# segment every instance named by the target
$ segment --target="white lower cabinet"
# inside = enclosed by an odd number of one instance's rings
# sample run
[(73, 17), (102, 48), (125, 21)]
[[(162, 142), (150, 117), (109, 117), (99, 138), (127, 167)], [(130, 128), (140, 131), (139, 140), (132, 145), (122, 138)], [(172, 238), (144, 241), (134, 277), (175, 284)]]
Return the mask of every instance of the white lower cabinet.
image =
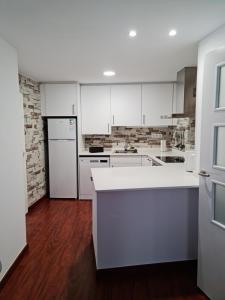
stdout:
[(110, 167), (130, 167), (141, 166), (142, 164), (142, 156), (129, 156), (125, 155), (127, 156), (112, 156), (110, 160)]
[(109, 161), (110, 161), (109, 157), (106, 156), (102, 157), (93, 157), (88, 156), (84, 157), (80, 157), (79, 160), (79, 199), (91, 199), (93, 198), (92, 191), (92, 187), (93, 183), (92, 180), (91, 168), (96, 168), (109, 167), (110, 165)]

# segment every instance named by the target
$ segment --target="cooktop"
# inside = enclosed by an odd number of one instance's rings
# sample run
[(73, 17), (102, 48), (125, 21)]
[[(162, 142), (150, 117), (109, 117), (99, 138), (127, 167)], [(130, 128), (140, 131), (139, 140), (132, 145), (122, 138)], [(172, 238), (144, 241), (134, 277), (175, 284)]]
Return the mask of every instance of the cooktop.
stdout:
[(166, 163), (184, 163), (185, 160), (184, 157), (178, 156), (157, 156), (155, 157)]

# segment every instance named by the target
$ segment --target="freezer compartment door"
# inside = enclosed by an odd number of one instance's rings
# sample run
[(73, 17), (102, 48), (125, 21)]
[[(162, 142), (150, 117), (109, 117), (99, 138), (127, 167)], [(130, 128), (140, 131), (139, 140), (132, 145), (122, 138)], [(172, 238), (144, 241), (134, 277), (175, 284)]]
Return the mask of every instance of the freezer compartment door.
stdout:
[(48, 119), (48, 138), (49, 140), (54, 139), (76, 139), (76, 119), (72, 118), (51, 118), (53, 119)]
[(56, 140), (58, 141), (52, 140), (54, 141), (49, 141), (49, 171), (50, 193), (50, 198), (77, 198), (77, 162), (76, 145), (76, 141), (72, 140), (68, 141), (62, 140)]

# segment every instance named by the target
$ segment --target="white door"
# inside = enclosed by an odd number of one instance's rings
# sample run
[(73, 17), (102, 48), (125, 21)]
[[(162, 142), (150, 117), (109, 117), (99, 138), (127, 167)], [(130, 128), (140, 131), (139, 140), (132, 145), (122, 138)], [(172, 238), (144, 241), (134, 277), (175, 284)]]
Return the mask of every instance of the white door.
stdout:
[(110, 115), (110, 86), (104, 85), (106, 86), (81, 86), (81, 104), (82, 126), (82, 134), (111, 134)]
[(141, 126), (141, 85), (111, 85), (111, 106), (112, 122), (112, 126)]
[(143, 84), (142, 87), (142, 125), (149, 126), (165, 126), (172, 125), (172, 121), (173, 99), (173, 84)]
[(199, 253), (198, 260), (198, 286), (213, 300), (225, 300), (225, 49), (221, 49), (212, 52), (207, 55), (205, 62), (204, 70), (202, 116), (200, 164), (201, 165), (200, 178), (199, 210), (199, 242), (198, 249)]
[(50, 194), (50, 198), (77, 198), (77, 165), (76, 144), (76, 140), (50, 140), (48, 145), (49, 149), (49, 172)]
[(42, 102), (45, 107), (46, 108), (41, 111), (45, 111), (45, 115), (48, 116), (73, 116), (77, 115), (77, 85), (75, 84), (44, 84), (42, 85), (41, 86), (41, 97), (43, 97), (44, 98)]
[(91, 197), (92, 192), (91, 177), (91, 171), (90, 160), (86, 158), (80, 158), (79, 160), (80, 164), (80, 168), (79, 185), (79, 198), (82, 199), (90, 199)]

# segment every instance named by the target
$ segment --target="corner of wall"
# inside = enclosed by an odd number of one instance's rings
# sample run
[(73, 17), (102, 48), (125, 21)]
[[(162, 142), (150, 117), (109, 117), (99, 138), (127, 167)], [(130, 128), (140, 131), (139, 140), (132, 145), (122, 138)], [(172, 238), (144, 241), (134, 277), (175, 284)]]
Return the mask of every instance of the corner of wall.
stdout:
[(22, 75), (19, 75), (20, 90), (23, 96), (24, 118), (25, 143), (26, 155), (27, 186), (27, 190), (28, 206), (32, 205), (46, 194), (45, 153), (45, 146), (43, 122), (41, 115), (41, 106), (40, 91), (40, 87), (39, 83), (33, 80)]

